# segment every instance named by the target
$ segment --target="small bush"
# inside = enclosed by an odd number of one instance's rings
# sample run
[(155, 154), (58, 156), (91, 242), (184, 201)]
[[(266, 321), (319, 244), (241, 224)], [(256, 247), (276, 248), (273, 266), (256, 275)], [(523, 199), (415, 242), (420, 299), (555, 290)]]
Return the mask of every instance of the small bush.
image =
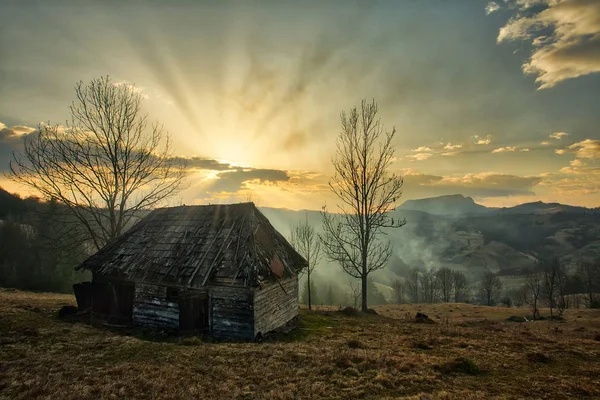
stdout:
[(423, 350), (431, 350), (432, 348), (427, 342), (423, 341), (419, 341), (419, 342), (414, 343), (414, 347)]
[(348, 347), (354, 349), (362, 349), (366, 347), (360, 342), (361, 341), (355, 339), (352, 339), (347, 342)]
[(358, 314), (358, 310), (355, 308), (349, 306), (339, 311), (339, 312), (345, 315), (351, 316), (354, 315)]
[(594, 337), (595, 342), (596, 341), (600, 341), (600, 333), (596, 333)]
[(476, 375), (481, 373), (480, 369), (474, 361), (466, 357), (458, 357), (453, 360), (439, 367), (442, 372), (448, 374), (457, 374)]
[(520, 323), (527, 322), (527, 320), (525, 317), (521, 317), (513, 315), (506, 319), (507, 322), (513, 322)]
[(552, 357), (548, 355), (540, 352), (532, 352), (527, 354), (527, 358), (530, 362), (535, 363), (542, 363), (546, 364), (552, 361)]

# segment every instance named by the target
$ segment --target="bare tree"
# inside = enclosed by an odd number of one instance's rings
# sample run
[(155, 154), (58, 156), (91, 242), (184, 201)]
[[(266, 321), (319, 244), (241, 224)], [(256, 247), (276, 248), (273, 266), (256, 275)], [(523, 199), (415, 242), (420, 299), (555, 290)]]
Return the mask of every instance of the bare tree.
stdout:
[(580, 261), (578, 264), (578, 272), (583, 284), (588, 300), (589, 307), (594, 307), (596, 302), (596, 298), (595, 294), (600, 288), (600, 263), (595, 264), (590, 262), (584, 261)]
[(539, 313), (538, 304), (541, 293), (542, 293), (544, 277), (542, 272), (534, 272), (527, 275), (526, 280), (525, 286), (526, 290), (526, 300), (530, 307), (532, 312), (533, 319), (539, 319)]
[(562, 263), (558, 262), (556, 266), (557, 267), (556, 278), (556, 297), (555, 304), (560, 316), (568, 306), (567, 297), (567, 288), (569, 277), (566, 270), (565, 265)]
[(360, 300), (362, 295), (361, 286), (353, 277), (349, 276), (348, 279), (348, 287), (349, 289), (348, 294), (350, 298), (353, 303), (353, 307), (357, 310), (358, 304)]
[(309, 310), (312, 310), (311, 295), (311, 275), (318, 265), (322, 257), (321, 246), (321, 242), (313, 226), (308, 223), (308, 219), (307, 215), (305, 221), (291, 227), (291, 243), (298, 252), (300, 254), (305, 258), (308, 264), (307, 268), (305, 270), (308, 282), (307, 287), (307, 297)]
[(391, 242), (381, 240), (381, 236), (385, 235), (384, 228), (397, 228), (404, 225), (405, 221), (392, 218), (390, 212), (394, 210), (402, 192), (403, 179), (389, 172), (395, 151), (392, 143), (395, 133), (395, 128), (391, 131), (385, 131), (378, 116), (377, 103), (362, 101), (360, 111), (355, 107), (348, 113), (342, 111), (341, 118), (342, 130), (337, 141), (337, 151), (333, 161), (335, 173), (329, 184), (330, 188), (339, 200), (337, 214), (328, 213), (324, 205), (322, 215), (324, 233), (322, 237), (325, 253), (330, 260), (339, 262), (343, 270), (349, 275), (362, 281), (362, 311), (367, 312), (367, 279), (370, 272), (383, 268), (392, 255)]
[(518, 308), (522, 307), (527, 301), (527, 288), (526, 286), (522, 286), (522, 287), (514, 289), (509, 292), (509, 296), (512, 300), (512, 303)]
[(486, 305), (490, 306), (495, 305), (497, 301), (503, 286), (501, 279), (488, 269), (483, 275), (479, 283), (479, 293), (480, 297)]
[(454, 294), (454, 302), (464, 302), (467, 296), (468, 292), (468, 287), (467, 280), (466, 276), (462, 272), (454, 270), (452, 273), (452, 282)]
[(564, 265), (560, 262), (558, 258), (554, 258), (551, 262), (547, 262), (543, 263), (543, 281), (542, 294), (550, 309), (550, 316), (552, 317), (554, 308), (558, 309), (560, 315), (566, 306), (566, 293), (567, 277)]
[(393, 296), (393, 302), (397, 304), (403, 304), (405, 300), (405, 286), (404, 284), (401, 280), (397, 279), (392, 282)]
[(437, 301), (439, 297), (439, 282), (436, 273), (433, 269), (431, 269), (424, 272), (420, 275), (420, 285), (423, 297), (425, 301), (429, 303), (433, 303)]
[(412, 268), (410, 271), (406, 280), (406, 289), (409, 300), (412, 303), (419, 303), (420, 299), (422, 295), (420, 292), (420, 280), (421, 270), (418, 268)]
[(442, 301), (447, 303), (451, 301), (453, 289), (453, 279), (452, 270), (446, 267), (444, 267), (439, 269), (436, 273), (437, 279), (439, 286)]
[(131, 85), (117, 85), (106, 76), (87, 83), (80, 82), (75, 85), (76, 99), (70, 107), (71, 120), (65, 126), (41, 124), (37, 133), (25, 140), (23, 154), (14, 154), (11, 163), (11, 178), (34, 189), (47, 199), (54, 199), (67, 206), (87, 233), (86, 241), (90, 241), (96, 249), (120, 235), (139, 214), (141, 210), (155, 206), (178, 191), (181, 186), (184, 170), (170, 153), (170, 137), (159, 123), (148, 125), (147, 116), (142, 111), (142, 94)]

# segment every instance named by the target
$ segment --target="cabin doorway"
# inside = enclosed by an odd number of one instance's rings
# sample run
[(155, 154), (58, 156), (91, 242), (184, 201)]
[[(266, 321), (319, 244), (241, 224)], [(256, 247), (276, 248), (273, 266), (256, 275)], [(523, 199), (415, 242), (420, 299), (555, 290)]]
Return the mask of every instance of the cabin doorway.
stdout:
[(204, 331), (208, 328), (208, 298), (206, 294), (192, 294), (179, 297), (179, 327), (181, 332), (189, 332), (200, 333)]

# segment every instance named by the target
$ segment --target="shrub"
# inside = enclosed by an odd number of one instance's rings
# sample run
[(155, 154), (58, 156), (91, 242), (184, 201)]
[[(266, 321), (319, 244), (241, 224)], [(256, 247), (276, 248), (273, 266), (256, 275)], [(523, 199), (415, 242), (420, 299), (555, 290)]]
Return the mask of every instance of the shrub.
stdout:
[(355, 339), (352, 339), (347, 342), (348, 347), (354, 349), (361, 349), (366, 347), (360, 342), (361, 341)]
[(443, 373), (450, 374), (457, 374), (476, 375), (482, 372), (474, 361), (466, 357), (458, 357), (453, 360), (440, 366), (439, 368)]
[(546, 364), (552, 361), (552, 360), (551, 356), (540, 352), (531, 352), (527, 354), (527, 358), (530, 362), (535, 363), (542, 363)]

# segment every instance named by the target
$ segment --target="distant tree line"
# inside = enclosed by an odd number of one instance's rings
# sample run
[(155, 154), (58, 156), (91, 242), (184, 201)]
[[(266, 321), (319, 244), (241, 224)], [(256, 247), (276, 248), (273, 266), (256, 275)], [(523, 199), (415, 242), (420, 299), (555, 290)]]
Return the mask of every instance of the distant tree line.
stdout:
[(575, 269), (569, 272), (565, 264), (558, 259), (558, 257), (550, 260), (538, 260), (536, 267), (526, 275), (524, 284), (519, 288), (511, 292), (509, 298), (515, 306), (520, 307), (524, 305), (529, 306), (533, 318), (539, 318), (541, 306), (549, 308), (550, 317), (560, 316), (566, 308), (577, 308), (581, 307), (600, 308), (600, 262), (580, 261)]
[(395, 280), (392, 284), (393, 292), (393, 301), (398, 304), (407, 303), (425, 303), (448, 302), (464, 302), (470, 300), (470, 287), (464, 273), (460, 271), (444, 267), (439, 269), (430, 269), (412, 268), (404, 278)]
[[(340, 307), (349, 306), (359, 309), (361, 302), (361, 297), (362, 293), (360, 280), (356, 279), (350, 279), (346, 285), (342, 285), (331, 279), (323, 278), (313, 275), (309, 285), (308, 278), (305, 282), (300, 293), (300, 303), (309, 306), (309, 297), (311, 306), (331, 306)], [(368, 278), (368, 304), (375, 305), (387, 304), (389, 302), (384, 295), (379, 289), (373, 280)]]
[(85, 251), (82, 243), (73, 241), (76, 229), (62, 219), (61, 206), (54, 201), (46, 203), (32, 197), (24, 199), (0, 189), (0, 286), (36, 291), (71, 292), (73, 283), (80, 278), (73, 268), (83, 259)]

